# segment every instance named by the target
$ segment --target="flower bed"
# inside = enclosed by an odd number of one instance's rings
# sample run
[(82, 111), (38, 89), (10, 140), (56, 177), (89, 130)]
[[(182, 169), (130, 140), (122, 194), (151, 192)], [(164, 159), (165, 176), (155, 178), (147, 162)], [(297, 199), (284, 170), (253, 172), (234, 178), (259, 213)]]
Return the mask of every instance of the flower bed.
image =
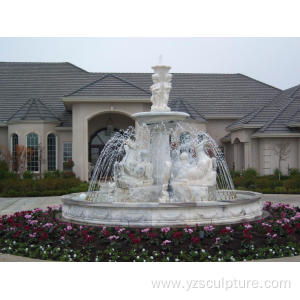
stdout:
[(298, 255), (300, 248), (300, 209), (283, 204), (272, 204), (268, 201), (263, 208), (271, 214), (268, 218), (250, 223), (239, 224), (231, 226), (202, 226), (179, 228), (164, 227), (160, 228), (134, 228), (90, 226), (67, 224), (57, 220), (56, 215), (61, 211), (61, 207), (49, 208), (45, 211), (38, 209), (31, 211), (18, 212), (10, 216), (2, 216), (0, 220), (0, 252), (48, 260), (69, 261), (240, 261)]

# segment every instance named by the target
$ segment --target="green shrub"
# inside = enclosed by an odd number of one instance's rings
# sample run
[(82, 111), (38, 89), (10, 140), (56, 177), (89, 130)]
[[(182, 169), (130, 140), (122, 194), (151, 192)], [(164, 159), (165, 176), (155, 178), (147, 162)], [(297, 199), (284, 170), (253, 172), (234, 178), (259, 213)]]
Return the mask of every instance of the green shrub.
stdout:
[(300, 176), (300, 171), (298, 169), (294, 168), (292, 168), (291, 170), (290, 168), (289, 175), (293, 177), (294, 176)]
[(287, 189), (283, 186), (278, 186), (274, 188), (274, 192), (277, 194), (282, 194), (287, 193)]
[(75, 173), (74, 173), (71, 171), (65, 171), (61, 173), (62, 178), (75, 178), (76, 177)]
[(258, 175), (257, 171), (253, 168), (249, 168), (245, 170), (242, 174), (244, 177), (248, 177), (253, 178), (257, 177)]
[(61, 176), (61, 172), (58, 170), (54, 170), (56, 171), (49, 171), (45, 172), (43, 177), (46, 178), (60, 178)]
[(13, 197), (36, 196), (50, 196), (68, 194), (68, 193), (83, 192), (88, 189), (88, 184), (85, 182), (81, 182), (80, 179), (73, 177), (69, 178), (54, 178), (32, 179), (28, 178), (22, 179), (11, 179), (11, 178), (0, 181), (0, 195), (4, 197)]
[(9, 178), (16, 178), (19, 176), (16, 173), (12, 172), (10, 172), (7, 164), (4, 160), (0, 160), (0, 180), (1, 180)]
[(34, 175), (33, 172), (27, 170), (27, 172), (26, 170), (23, 174), (23, 178), (26, 179), (33, 179)]
[(230, 170), (230, 174), (233, 179), (236, 177), (239, 177), (241, 175), (240, 172), (234, 170)]
[(7, 164), (4, 160), (0, 160), (0, 172), (2, 172), (7, 171), (5, 172), (9, 171), (8, 165)]
[(300, 175), (299, 175), (292, 176), (288, 179), (284, 181), (283, 186), (287, 189), (285, 190), (290, 191), (294, 189), (300, 189)]

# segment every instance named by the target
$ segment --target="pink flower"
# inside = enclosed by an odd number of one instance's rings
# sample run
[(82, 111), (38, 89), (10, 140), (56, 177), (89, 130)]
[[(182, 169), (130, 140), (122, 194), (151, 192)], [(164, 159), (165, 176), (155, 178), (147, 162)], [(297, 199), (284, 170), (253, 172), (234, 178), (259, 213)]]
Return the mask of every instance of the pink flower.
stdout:
[(27, 214), (25, 216), (26, 219), (30, 219), (32, 216), (33, 215)]
[(35, 238), (36, 237), (36, 233), (32, 233), (34, 234), (29, 234), (30, 239), (31, 238)]
[(115, 240), (119, 239), (119, 236), (113, 235), (112, 235), (107, 238), (110, 240), (116, 239)]
[(64, 235), (63, 237), (62, 235), (61, 240), (63, 240), (64, 242), (65, 238)]
[(244, 228), (249, 229), (251, 229), (253, 226), (251, 224), (247, 223), (245, 223), (244, 226)]
[(277, 234), (273, 234), (272, 237), (272, 238), (276, 238), (277, 236)]
[(217, 237), (215, 241), (215, 244), (218, 244), (220, 240), (220, 237)]
[(215, 229), (213, 225), (208, 225), (210, 226), (204, 226), (204, 231), (206, 231), (211, 232), (215, 230), (213, 229)]
[(42, 227), (52, 227), (54, 225), (51, 223), (47, 223)]
[(71, 225), (67, 225), (66, 230), (68, 231), (72, 230), (72, 226)]
[(161, 230), (161, 232), (168, 233), (170, 231), (170, 227), (162, 227)]
[(119, 235), (120, 234), (126, 229), (124, 228), (120, 228), (118, 231)]
[(171, 241), (169, 240), (164, 240), (161, 245), (165, 246), (166, 245), (171, 243)]
[(193, 229), (189, 228), (184, 228), (184, 231), (187, 233), (192, 234), (193, 233)]
[(39, 222), (36, 220), (28, 220), (28, 223), (31, 225), (37, 224)]
[(146, 228), (141, 230), (142, 233), (146, 233), (150, 231), (150, 228), (148, 227)]

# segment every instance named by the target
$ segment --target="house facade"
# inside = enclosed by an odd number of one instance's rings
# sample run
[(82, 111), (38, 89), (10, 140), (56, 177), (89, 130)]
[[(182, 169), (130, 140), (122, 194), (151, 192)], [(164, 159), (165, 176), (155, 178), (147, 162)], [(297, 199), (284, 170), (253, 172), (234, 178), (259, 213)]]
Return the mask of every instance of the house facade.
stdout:
[[(10, 150), (13, 157), (16, 151), (16, 145), (22, 145), (32, 150), (32, 154), (26, 163), (27, 169), (34, 172), (52, 171), (57, 169), (63, 170), (65, 162), (72, 160), (74, 164), (73, 171), (83, 180), (88, 180), (90, 169), (95, 163), (105, 144), (114, 132), (136, 125), (131, 115), (138, 112), (149, 111), (151, 106), (150, 97), (151, 73), (90, 73), (69, 63), (25, 63), (1, 62), (0, 67), (0, 145)], [(212, 74), (176, 73), (173, 76), (169, 105), (173, 111), (186, 111), (191, 117), (185, 121), (184, 126), (205, 131), (213, 137), (219, 146), (223, 148), (229, 167), (236, 170), (241, 170), (251, 167), (255, 168), (262, 174), (271, 174), (280, 165), (282, 172), (287, 173), (289, 168), (300, 168), (300, 92), (297, 86), (284, 91), (241, 74)]]

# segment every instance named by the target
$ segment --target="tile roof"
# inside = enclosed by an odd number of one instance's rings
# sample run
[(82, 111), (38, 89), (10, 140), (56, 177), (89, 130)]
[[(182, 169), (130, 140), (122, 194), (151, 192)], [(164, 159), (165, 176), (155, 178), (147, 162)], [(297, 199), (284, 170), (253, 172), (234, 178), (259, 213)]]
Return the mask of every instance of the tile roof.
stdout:
[(295, 123), (299, 122), (300, 118), (300, 84), (291, 88), (287, 89), (283, 91), (277, 95), (267, 103), (252, 111), (239, 120), (235, 121), (226, 128), (230, 131), (237, 129), (241, 127), (260, 125), (255, 132), (255, 134), (268, 133), (291, 133), (296, 131), (289, 126), (290, 123)]
[(98, 79), (90, 83), (67, 95), (64, 97), (93, 97), (95, 96), (100, 97), (104, 96), (105, 97), (117, 97), (121, 95), (124, 97), (147, 97), (147, 98), (151, 97), (151, 93), (149, 91), (139, 87), (134, 84), (123, 79), (113, 74), (107, 74)]
[[(97, 96), (105, 95), (125, 97), (150, 97), (150, 87), (152, 83), (151, 73), (89, 73), (69, 63), (20, 63), (0, 62), (0, 121), (7, 121), (8, 117), (15, 113), (28, 99), (38, 98), (62, 120), (62, 126), (72, 126), (72, 114), (66, 110), (61, 98), (66, 95), (79, 96), (93, 95)], [(175, 99), (182, 99), (181, 107), (190, 111), (193, 118), (205, 118), (210, 115), (221, 115), (225, 117), (229, 115), (245, 115), (260, 105), (267, 103), (278, 94), (280, 90), (241, 74), (206, 74), (184, 73), (174, 73), (172, 81), (172, 88), (170, 96), (170, 107), (178, 100)]]
[(16, 112), (11, 115), (6, 121), (10, 123), (20, 121), (29, 120), (34, 121), (38, 120), (49, 121), (60, 121), (60, 118), (46, 105), (39, 99), (29, 99), (29, 100), (19, 107)]
[(195, 109), (194, 109), (192, 105), (187, 102), (184, 101), (180, 98), (175, 98), (177, 99), (172, 99), (172, 101), (170, 101), (169, 106), (170, 107), (172, 111), (181, 111), (185, 112), (189, 114), (191, 119), (197, 120), (202, 122), (206, 122), (205, 118)]

